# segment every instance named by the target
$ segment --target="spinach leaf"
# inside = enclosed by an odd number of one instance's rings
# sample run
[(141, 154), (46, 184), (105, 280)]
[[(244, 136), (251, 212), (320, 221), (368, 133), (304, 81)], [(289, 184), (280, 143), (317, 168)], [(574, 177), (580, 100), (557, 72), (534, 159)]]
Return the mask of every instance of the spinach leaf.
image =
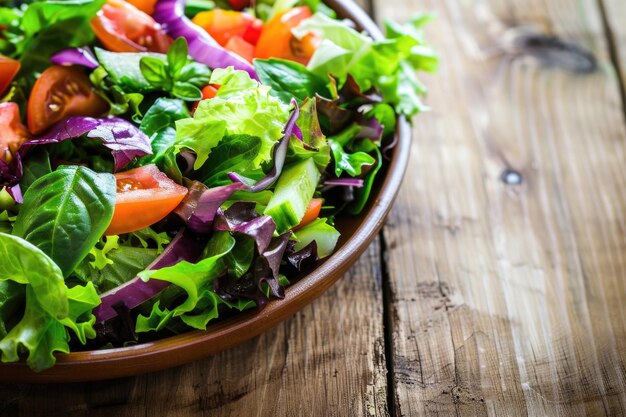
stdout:
[(199, 179), (209, 187), (228, 184), (231, 182), (227, 176), (229, 172), (235, 172), (247, 177), (250, 173), (248, 172), (252, 166), (252, 162), (259, 152), (261, 147), (261, 139), (255, 136), (247, 135), (229, 135), (224, 137), (212, 151), (209, 155), (207, 162), (203, 166), (197, 173)]
[(163, 98), (159, 98), (147, 111), (140, 125), (140, 130), (150, 137), (153, 155), (148, 155), (140, 159), (138, 163), (140, 165), (155, 164), (171, 178), (182, 183), (182, 175), (176, 161), (176, 152), (173, 146), (176, 139), (175, 121), (188, 118), (190, 115), (186, 105), (182, 100)]
[(45, 148), (41, 147), (32, 150), (23, 163), (23, 176), (20, 182), (20, 186), (23, 193), (25, 193), (32, 184), (39, 178), (52, 172), (48, 153)]
[(300, 104), (307, 98), (313, 98), (317, 94), (328, 98), (333, 97), (327, 86), (327, 82), (320, 76), (311, 72), (303, 65), (299, 63), (280, 59), (271, 58), (266, 60), (258, 59), (254, 60), (255, 69), (261, 82), (272, 87), (270, 93), (288, 105), (294, 97)]
[(84, 167), (64, 166), (39, 179), (32, 184), (24, 196), (24, 201), (15, 223), (13, 233), (25, 239), (40, 249), (60, 266), (63, 276), (67, 277), (87, 254), (103, 234), (111, 220), (115, 204), (116, 186), (115, 178), (109, 174), (98, 174)]
[(49, 0), (44, 2), (34, 2), (27, 7), (20, 19), (12, 22), (12, 26), (4, 33), (12, 47), (10, 49), (8, 44), (2, 51), (21, 61), (21, 74), (29, 75), (35, 72), (41, 71), (50, 65), (49, 58), (52, 54), (66, 47), (88, 45), (94, 38), (93, 30), (89, 27), (89, 22), (103, 6), (106, 0)]

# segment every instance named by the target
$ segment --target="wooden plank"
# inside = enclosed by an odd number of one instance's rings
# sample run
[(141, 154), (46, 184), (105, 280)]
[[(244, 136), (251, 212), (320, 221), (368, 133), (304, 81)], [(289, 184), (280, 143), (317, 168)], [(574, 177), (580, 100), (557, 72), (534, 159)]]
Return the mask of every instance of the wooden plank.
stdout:
[(0, 416), (49, 417), (55, 416), (72, 417), (88, 415), (92, 417), (179, 416), (243, 417), (260, 416), (326, 416), (332, 410), (342, 416), (387, 415), (387, 397), (382, 315), (383, 309), (382, 299), (379, 244), (375, 242), (351, 270), (320, 299), (283, 324), (253, 340), (209, 359), (167, 371), (132, 378), (94, 383), (53, 386), (0, 386)]
[(626, 27), (623, 22), (626, 22), (626, 2), (619, 0), (597, 0), (600, 1), (604, 11), (607, 23), (609, 27), (609, 32), (613, 39), (613, 46), (615, 49), (615, 57), (618, 61), (618, 64), (623, 82), (622, 86), (624, 86), (624, 80), (626, 80)]
[(598, 0), (603, 16), (603, 21), (608, 39), (612, 62), (617, 71), (620, 82), (622, 106), (624, 107), (624, 121), (626, 124), (626, 28), (623, 23), (626, 21), (626, 2), (615, 0)]
[[(385, 233), (392, 305), (388, 308), (393, 338), (394, 406), (396, 416), (473, 415), (533, 416), (626, 415), (626, 282), (625, 239), (626, 139), (617, 80), (611, 67), (597, 4), (591, 0), (470, 1), (398, 0), (392, 8), (383, 0), (374, 1), (379, 16), (404, 21), (416, 10), (434, 10), (439, 16), (427, 31), (443, 58), (440, 73), (424, 80), (432, 88), (428, 101), (434, 110), (416, 120), (414, 149), (403, 189)], [(592, 52), (599, 66), (573, 45)]]

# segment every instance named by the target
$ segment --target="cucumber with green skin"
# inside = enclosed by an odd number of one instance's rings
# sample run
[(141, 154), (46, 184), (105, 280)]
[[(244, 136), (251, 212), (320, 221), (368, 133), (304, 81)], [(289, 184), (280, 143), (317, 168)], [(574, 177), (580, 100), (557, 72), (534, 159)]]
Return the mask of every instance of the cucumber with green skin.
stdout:
[(313, 241), (316, 241), (317, 247), (317, 254), (320, 259), (328, 256), (332, 254), (339, 238), (340, 234), (334, 227), (328, 224), (326, 218), (319, 218), (295, 232), (295, 237), (297, 241), (294, 249), (297, 251), (301, 250)]
[(285, 167), (282, 174), (279, 179), (275, 188), (274, 193), (267, 206), (264, 213), (272, 217), (276, 224), (276, 231), (281, 234), (300, 223), (305, 213), (308, 204), (312, 198), (320, 178), (320, 174), (312, 157), (307, 159)]

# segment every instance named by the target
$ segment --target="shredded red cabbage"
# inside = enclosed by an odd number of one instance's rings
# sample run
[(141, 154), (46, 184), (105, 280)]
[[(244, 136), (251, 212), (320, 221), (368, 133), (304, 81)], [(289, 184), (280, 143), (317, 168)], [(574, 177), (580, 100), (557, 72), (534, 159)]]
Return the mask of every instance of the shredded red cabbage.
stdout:
[(205, 64), (211, 68), (225, 68), (231, 66), (238, 70), (246, 71), (253, 79), (258, 80), (254, 66), (236, 54), (226, 50), (205, 31), (193, 23), (185, 16), (184, 11), (186, 0), (159, 0), (152, 15), (156, 22), (160, 24), (167, 34), (174, 38), (182, 37), (187, 40), (189, 51), (189, 55), (195, 60)]
[(337, 178), (333, 179), (329, 179), (324, 181), (324, 186), (342, 186), (351, 187), (362, 188), (364, 184), (364, 180), (360, 178)]
[(95, 56), (89, 47), (81, 47), (77, 48), (66, 48), (54, 54), (50, 59), (53, 64), (60, 65), (78, 65), (93, 69), (97, 68), (99, 64)]

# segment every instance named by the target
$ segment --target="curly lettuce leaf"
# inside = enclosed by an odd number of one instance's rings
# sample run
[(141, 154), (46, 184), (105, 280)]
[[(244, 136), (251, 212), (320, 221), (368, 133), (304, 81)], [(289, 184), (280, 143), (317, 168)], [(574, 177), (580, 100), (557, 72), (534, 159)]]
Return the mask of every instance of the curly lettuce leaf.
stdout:
[(318, 33), (323, 39), (306, 67), (317, 76), (325, 77), (329, 74), (336, 78), (339, 86), (343, 85), (350, 73), (363, 92), (373, 87), (380, 89), (385, 103), (394, 105), (397, 112), (410, 117), (421, 111), (426, 109), (419, 97), (427, 91), (414, 74), (418, 70), (435, 71), (439, 59), (430, 47), (425, 44), (420, 27), (429, 19), (422, 17), (417, 17), (404, 26), (387, 22), (387, 38), (375, 41), (365, 34), (360, 33), (339, 21), (318, 13), (303, 21), (291, 31), (298, 39), (312, 32)]
[(203, 166), (212, 151), (225, 135), (246, 135), (255, 136), (261, 139), (261, 146), (259, 152), (252, 161), (252, 169), (259, 168), (263, 162), (271, 161), (274, 144), (283, 136), (282, 131), (289, 117), (289, 108), (274, 97), (269, 94), (269, 87), (263, 86), (251, 79), (247, 73), (230, 68), (216, 69), (212, 74), (210, 83), (221, 85), (214, 99), (200, 101), (193, 118), (176, 121), (176, 149), (190, 148), (198, 155), (193, 168), (198, 169)]

